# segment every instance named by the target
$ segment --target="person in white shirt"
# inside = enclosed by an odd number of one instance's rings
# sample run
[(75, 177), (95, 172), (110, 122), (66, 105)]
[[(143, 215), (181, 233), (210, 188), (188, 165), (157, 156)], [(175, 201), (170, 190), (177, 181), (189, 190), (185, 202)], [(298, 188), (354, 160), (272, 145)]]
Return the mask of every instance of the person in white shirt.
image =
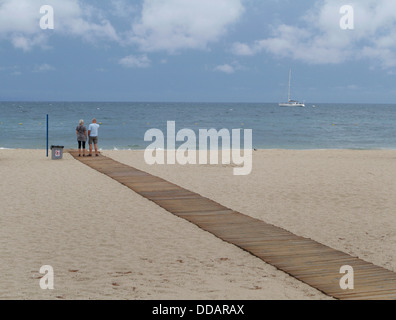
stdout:
[(95, 152), (96, 156), (99, 156), (97, 147), (98, 141), (98, 131), (100, 126), (96, 122), (98, 121), (94, 118), (88, 128), (89, 144), (89, 154), (88, 156), (92, 157), (92, 144), (94, 144)]

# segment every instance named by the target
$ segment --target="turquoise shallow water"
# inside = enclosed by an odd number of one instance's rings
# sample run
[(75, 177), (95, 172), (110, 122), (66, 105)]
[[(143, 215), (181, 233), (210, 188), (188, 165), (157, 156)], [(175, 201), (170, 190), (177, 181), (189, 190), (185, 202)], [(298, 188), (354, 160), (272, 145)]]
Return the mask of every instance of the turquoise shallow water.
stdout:
[(167, 121), (176, 121), (176, 131), (185, 128), (193, 129), (198, 134), (198, 129), (253, 129), (253, 148), (271, 149), (275, 148), (288, 149), (396, 149), (396, 105), (322, 104), (307, 104), (307, 108), (281, 108), (276, 104), (220, 103), (159, 103), (63, 102), (0, 102), (0, 148), (30, 148), (37, 149), (46, 148), (46, 115), (49, 114), (50, 144), (62, 145), (68, 148), (76, 148), (75, 128), (79, 119), (84, 119), (87, 125), (95, 116), (101, 124), (99, 147), (103, 149), (144, 149), (151, 143), (143, 141), (146, 131), (152, 128), (157, 128), (166, 132)]

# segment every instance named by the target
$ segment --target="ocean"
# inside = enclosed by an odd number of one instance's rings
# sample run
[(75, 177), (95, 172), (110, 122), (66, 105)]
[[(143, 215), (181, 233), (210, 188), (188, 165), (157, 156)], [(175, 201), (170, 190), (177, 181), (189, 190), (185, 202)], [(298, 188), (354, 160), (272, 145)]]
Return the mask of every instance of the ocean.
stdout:
[(162, 130), (166, 134), (167, 121), (176, 121), (176, 131), (186, 128), (194, 130), (198, 135), (198, 129), (253, 129), (253, 147), (259, 149), (396, 149), (396, 105), (372, 104), (306, 104), (306, 108), (282, 108), (270, 103), (163, 103), (89, 102), (0, 102), (0, 148), (15, 148), (46, 149), (46, 115), (49, 114), (49, 145), (61, 145), (67, 148), (77, 148), (75, 129), (80, 119), (84, 119), (87, 126), (95, 116), (101, 125), (99, 136), (99, 148), (103, 150), (132, 150), (144, 149), (152, 143), (143, 141), (146, 131), (153, 128)]

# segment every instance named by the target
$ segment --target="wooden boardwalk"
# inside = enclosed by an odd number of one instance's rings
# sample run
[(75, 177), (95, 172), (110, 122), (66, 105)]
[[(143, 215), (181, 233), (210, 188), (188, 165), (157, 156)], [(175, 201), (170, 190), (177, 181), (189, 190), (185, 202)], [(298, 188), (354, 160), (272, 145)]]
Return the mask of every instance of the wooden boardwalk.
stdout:
[[(396, 273), (338, 251), (312, 240), (297, 236), (288, 231), (234, 211), (198, 194), (180, 187), (165, 180), (103, 156), (95, 157), (78, 157), (78, 152), (69, 151), (74, 158), (94, 169), (112, 178), (177, 216), (191, 222), (221, 239), (245, 250), (257, 257), (307, 284), (336, 299), (349, 300), (396, 300)], [(340, 286), (340, 281), (343, 276), (340, 272), (341, 266), (351, 266), (354, 270), (354, 290), (343, 290)]]

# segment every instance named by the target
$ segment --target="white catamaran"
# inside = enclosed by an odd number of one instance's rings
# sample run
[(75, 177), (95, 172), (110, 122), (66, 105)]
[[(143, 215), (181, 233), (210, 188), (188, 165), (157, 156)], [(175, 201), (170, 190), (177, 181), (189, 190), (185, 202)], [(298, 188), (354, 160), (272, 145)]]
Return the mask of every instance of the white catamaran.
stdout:
[(303, 103), (293, 100), (290, 99), (291, 93), (291, 81), (292, 71), (290, 68), (289, 79), (289, 83), (288, 98), (288, 102), (286, 103), (279, 103), (279, 106), (282, 107), (305, 107), (305, 103)]

